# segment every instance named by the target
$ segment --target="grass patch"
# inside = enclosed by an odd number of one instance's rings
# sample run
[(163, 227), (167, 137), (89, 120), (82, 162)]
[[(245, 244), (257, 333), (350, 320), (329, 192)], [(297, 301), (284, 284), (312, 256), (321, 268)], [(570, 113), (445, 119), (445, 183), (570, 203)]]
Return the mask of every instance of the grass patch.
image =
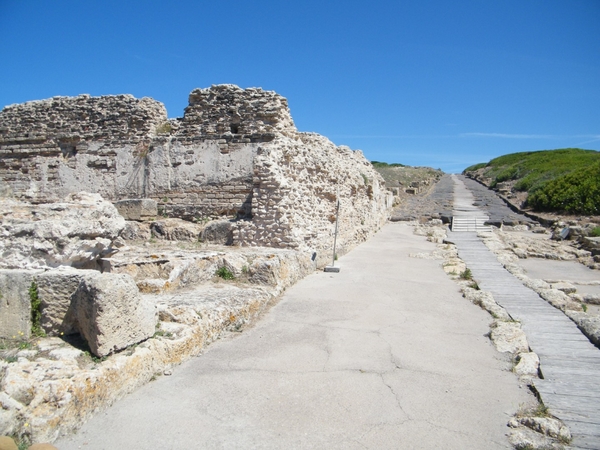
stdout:
[(590, 235), (592, 237), (600, 237), (600, 227), (594, 227), (591, 232)]

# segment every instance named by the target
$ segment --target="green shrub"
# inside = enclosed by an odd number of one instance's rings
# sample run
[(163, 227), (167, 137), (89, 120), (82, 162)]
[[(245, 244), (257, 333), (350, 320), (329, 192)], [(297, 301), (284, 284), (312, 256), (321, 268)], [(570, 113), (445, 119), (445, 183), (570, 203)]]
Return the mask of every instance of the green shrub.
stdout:
[(225, 266), (223, 266), (216, 270), (216, 275), (221, 278), (225, 280), (233, 280), (235, 277), (233, 273)]
[(484, 176), (491, 179), (491, 186), (495, 187), (498, 183), (506, 181), (515, 181), (514, 190), (529, 192), (527, 205), (539, 211), (555, 211), (576, 214), (599, 214), (600, 202), (600, 151), (570, 148), (565, 149), (517, 153), (505, 155), (494, 159), (485, 165), (478, 164), (465, 169), (465, 173), (485, 167)]
[(593, 237), (600, 237), (600, 226), (599, 228), (598, 226), (593, 228), (590, 235)]
[(535, 190), (531, 192), (527, 200), (527, 205), (541, 211), (558, 211), (576, 214), (583, 214), (596, 215), (600, 214), (600, 162), (587, 167), (576, 170), (568, 174), (546, 182)]

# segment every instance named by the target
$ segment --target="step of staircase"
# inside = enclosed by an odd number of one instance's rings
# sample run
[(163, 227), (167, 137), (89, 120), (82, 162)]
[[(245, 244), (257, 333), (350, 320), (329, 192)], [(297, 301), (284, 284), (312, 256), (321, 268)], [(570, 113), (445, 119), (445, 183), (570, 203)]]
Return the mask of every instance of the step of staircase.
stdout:
[(459, 215), (457, 216), (453, 216), (452, 220), (452, 224), (451, 228), (453, 232), (481, 232), (492, 231), (491, 226), (485, 224), (489, 217), (485, 216), (479, 216)]

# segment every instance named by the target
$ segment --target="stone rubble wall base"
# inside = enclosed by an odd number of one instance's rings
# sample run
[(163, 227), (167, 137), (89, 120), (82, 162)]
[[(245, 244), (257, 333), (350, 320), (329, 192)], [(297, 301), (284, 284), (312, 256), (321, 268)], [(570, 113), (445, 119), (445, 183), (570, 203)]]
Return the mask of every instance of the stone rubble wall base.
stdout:
[(315, 269), (310, 257), (293, 251), (280, 252), (272, 259), (264, 277), (271, 285), (244, 288), (231, 284), (225, 284), (202, 291), (190, 291), (174, 296), (167, 304), (164, 296), (144, 296), (145, 300), (159, 303), (160, 324), (155, 336), (130, 349), (111, 356), (103, 361), (94, 363), (79, 350), (69, 347), (57, 338), (42, 339), (36, 348), (43, 356), (29, 350), (21, 351), (17, 362), (10, 363), (0, 360), (0, 434), (24, 436), (28, 435), (33, 442), (52, 442), (60, 436), (74, 431), (91, 416), (106, 408), (117, 400), (158, 376), (170, 374), (172, 367), (202, 352), (205, 347), (224, 333), (253, 322), (284, 290)]

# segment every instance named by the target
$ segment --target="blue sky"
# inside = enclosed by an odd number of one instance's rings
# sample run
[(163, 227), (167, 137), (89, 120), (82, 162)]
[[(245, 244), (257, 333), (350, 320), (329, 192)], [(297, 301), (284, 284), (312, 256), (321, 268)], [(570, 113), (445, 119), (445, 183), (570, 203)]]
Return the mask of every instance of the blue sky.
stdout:
[(317, 1), (232, 1), (77, 0), (0, 0), (0, 106), (59, 95), (130, 93), (137, 97), (149, 96), (165, 103), (170, 117), (181, 117), (191, 89), (224, 83), (274, 90), (287, 98), (298, 130), (322, 133), (337, 144), (361, 150), (372, 160), (438, 167), (448, 172), (457, 172), (472, 164), (511, 152), (572, 147), (600, 150), (600, 0), (527, 0)]

